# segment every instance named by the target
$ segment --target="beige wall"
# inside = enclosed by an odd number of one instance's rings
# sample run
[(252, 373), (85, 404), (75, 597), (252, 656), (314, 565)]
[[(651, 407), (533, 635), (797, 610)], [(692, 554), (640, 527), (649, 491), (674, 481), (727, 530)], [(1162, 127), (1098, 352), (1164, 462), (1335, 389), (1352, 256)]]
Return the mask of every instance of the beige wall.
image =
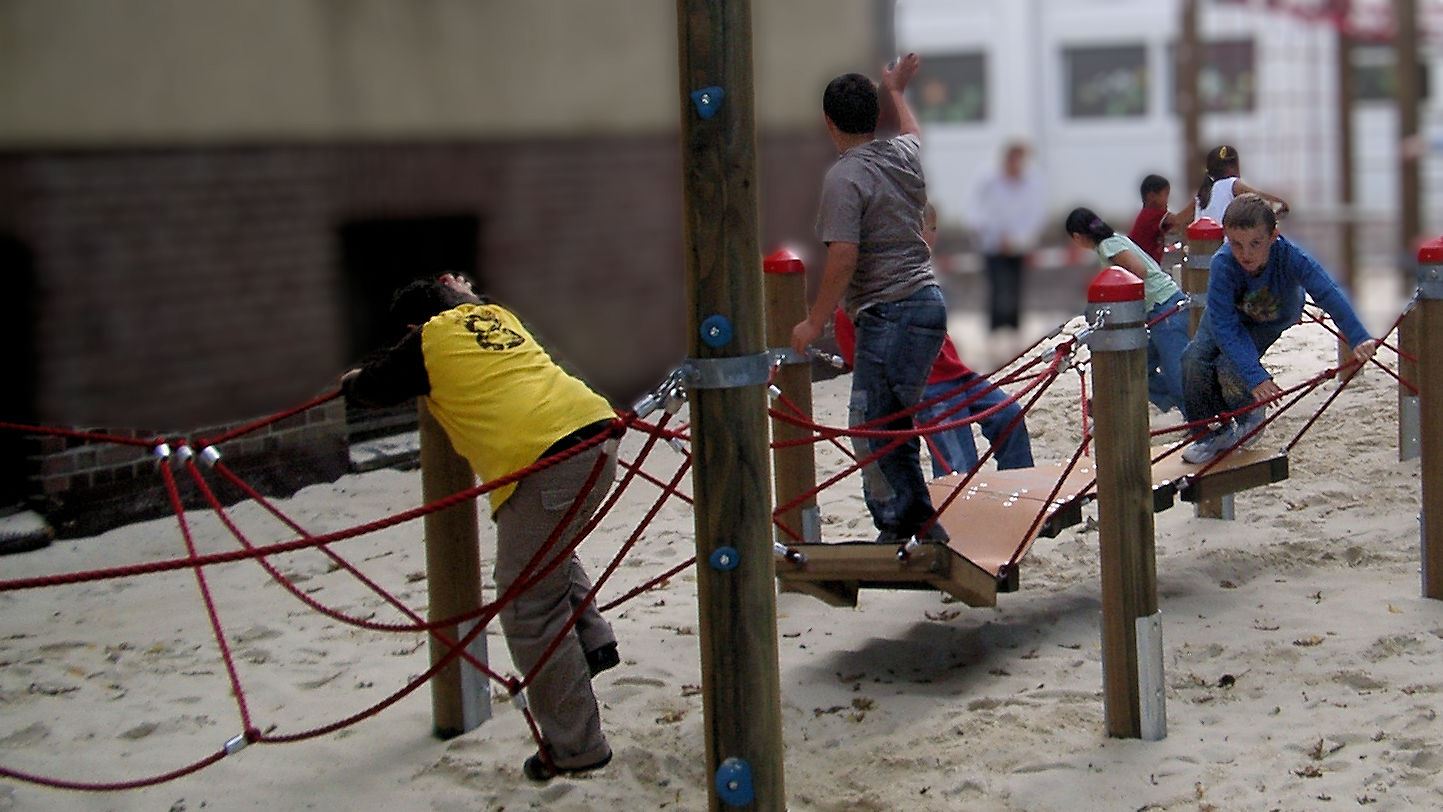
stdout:
[[(404, 138), (464, 138), (591, 133), (643, 133), (676, 127), (678, 102), (675, 5), (668, 0), (0, 0), (0, 147)], [(821, 86), (838, 71), (870, 68), (874, 0), (753, 0), (757, 117), (763, 127), (791, 127), (816, 122)]]

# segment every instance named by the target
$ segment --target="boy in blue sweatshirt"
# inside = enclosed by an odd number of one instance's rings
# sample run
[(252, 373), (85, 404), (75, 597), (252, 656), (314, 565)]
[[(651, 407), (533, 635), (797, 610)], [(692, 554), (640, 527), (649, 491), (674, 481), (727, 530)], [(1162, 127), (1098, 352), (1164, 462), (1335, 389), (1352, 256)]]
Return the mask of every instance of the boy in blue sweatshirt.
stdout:
[[(1241, 195), (1226, 208), (1223, 225), (1228, 240), (1211, 260), (1206, 312), (1182, 359), (1184, 397), (1183, 410), (1187, 421), (1205, 420), (1278, 396), (1283, 392), (1260, 362), (1261, 356), (1301, 315), (1306, 293), (1331, 316), (1353, 349), (1355, 359), (1362, 363), (1373, 357), (1377, 343), (1361, 323), (1346, 296), (1317, 261), (1277, 232), (1275, 213), (1267, 201), (1255, 194)], [(1263, 422), (1265, 409), (1260, 407), (1227, 422), (1185, 450), (1182, 459), (1194, 465), (1208, 462), (1243, 439)], [(1246, 442), (1249, 446), (1260, 436), (1254, 433)]]

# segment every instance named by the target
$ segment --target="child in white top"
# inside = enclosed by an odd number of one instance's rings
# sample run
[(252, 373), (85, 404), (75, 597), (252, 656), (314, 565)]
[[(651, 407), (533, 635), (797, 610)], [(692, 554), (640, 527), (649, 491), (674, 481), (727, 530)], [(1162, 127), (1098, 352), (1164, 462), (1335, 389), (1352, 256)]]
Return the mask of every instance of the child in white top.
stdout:
[(1256, 194), (1273, 205), (1278, 218), (1284, 218), (1290, 210), (1287, 202), (1279, 197), (1248, 185), (1240, 179), (1240, 163), (1237, 149), (1229, 145), (1221, 145), (1209, 151), (1206, 156), (1205, 176), (1194, 199), (1183, 209), (1173, 215), (1167, 215), (1163, 220), (1164, 232), (1178, 223), (1190, 223), (1205, 217), (1221, 223), (1228, 206), (1237, 197), (1248, 193)]

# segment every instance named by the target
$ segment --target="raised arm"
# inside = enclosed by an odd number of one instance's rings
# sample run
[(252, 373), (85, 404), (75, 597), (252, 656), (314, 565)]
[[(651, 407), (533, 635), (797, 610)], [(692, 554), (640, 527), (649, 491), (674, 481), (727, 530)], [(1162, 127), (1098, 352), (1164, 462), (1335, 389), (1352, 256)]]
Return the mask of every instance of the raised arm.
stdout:
[(1233, 188), (1235, 197), (1244, 194), (1256, 194), (1271, 203), (1275, 204), (1275, 210), (1279, 218), (1285, 217), (1290, 211), (1289, 204), (1280, 197), (1250, 186), (1245, 183), (1239, 178), (1235, 182)]
[(1177, 229), (1184, 229), (1193, 222), (1196, 211), (1196, 198), (1190, 198), (1187, 205), (1175, 213), (1171, 212), (1164, 215), (1159, 224), (1161, 234)]
[(881, 101), (884, 110), (890, 106), (895, 113), (897, 127), (900, 134), (911, 134), (921, 139), (920, 127), (905, 98), (905, 90), (920, 66), (920, 57), (915, 53), (909, 53), (897, 61), (884, 68), (880, 90), (886, 98)]

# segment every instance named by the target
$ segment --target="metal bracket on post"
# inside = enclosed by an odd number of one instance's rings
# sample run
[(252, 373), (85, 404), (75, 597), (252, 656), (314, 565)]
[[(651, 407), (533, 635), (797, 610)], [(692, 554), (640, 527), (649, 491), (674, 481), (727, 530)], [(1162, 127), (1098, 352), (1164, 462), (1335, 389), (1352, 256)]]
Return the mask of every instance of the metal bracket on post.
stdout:
[(804, 543), (812, 544), (821, 542), (821, 521), (819, 506), (813, 505), (804, 508), (800, 511), (801, 521), (801, 531)]
[(1151, 615), (1137, 618), (1135, 622), (1136, 640), (1136, 654), (1138, 669), (1138, 688), (1140, 707), (1140, 737), (1147, 741), (1158, 741), (1166, 738), (1165, 688), (1163, 670), (1163, 650), (1161, 614), (1160, 609)]
[(809, 364), (811, 359), (810, 353), (806, 354), (797, 353), (795, 350), (789, 347), (783, 348), (769, 348), (768, 352), (772, 366), (783, 365), (788, 365)]
[(1419, 569), (1422, 594), (1426, 595), (1428, 587), (1428, 549), (1425, 516), (1421, 509), (1417, 516), (1420, 548), (1420, 564)]
[[(462, 724), (465, 730), (472, 730), (491, 718), (492, 714), (489, 678), (462, 658), (460, 673), (461, 710)], [(482, 632), (476, 635), (464, 650), (482, 664), (489, 662), (488, 657), (486, 634)], [(458, 623), (456, 630), (459, 639), (463, 639), (479, 624), (479, 618)]]
[(1399, 440), (1400, 444), (1399, 461), (1417, 459), (1421, 454), (1421, 403), (1418, 395), (1402, 395), (1399, 399)]
[(767, 351), (752, 355), (705, 359), (691, 358), (685, 360), (681, 368), (683, 382), (689, 389), (724, 389), (766, 384), (770, 377), (771, 369), (771, 356)]
[(1146, 347), (1148, 338), (1145, 327), (1146, 315), (1146, 301), (1124, 301), (1101, 304), (1090, 304), (1087, 309), (1086, 317), (1089, 324), (1104, 322), (1107, 328), (1090, 331), (1085, 338), (1086, 343), (1092, 351), (1126, 351)]

